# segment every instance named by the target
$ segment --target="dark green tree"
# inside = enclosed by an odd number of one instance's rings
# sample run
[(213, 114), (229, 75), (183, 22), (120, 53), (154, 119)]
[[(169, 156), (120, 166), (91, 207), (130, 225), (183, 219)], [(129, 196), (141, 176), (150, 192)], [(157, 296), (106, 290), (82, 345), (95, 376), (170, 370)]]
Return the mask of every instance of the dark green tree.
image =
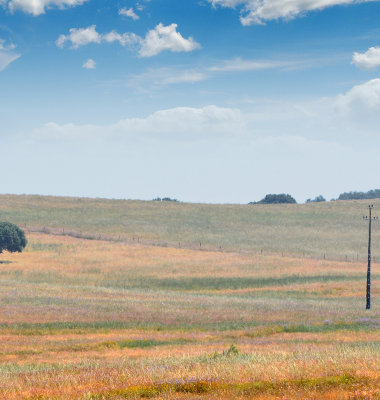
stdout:
[(351, 192), (345, 192), (339, 195), (338, 199), (336, 200), (354, 200), (367, 199), (371, 199), (380, 198), (380, 189), (376, 189), (374, 190), (370, 190), (367, 192), (355, 192), (357, 191)]
[(287, 194), (269, 194), (265, 196), (265, 198), (257, 202), (252, 202), (248, 204), (282, 204), (286, 203), (290, 204), (294, 204), (298, 203), (296, 201), (291, 195)]
[(21, 252), (25, 248), (27, 244), (27, 240), (24, 231), (14, 224), (7, 222), (0, 222), (0, 252), (1, 254), (4, 250), (12, 253), (15, 252)]

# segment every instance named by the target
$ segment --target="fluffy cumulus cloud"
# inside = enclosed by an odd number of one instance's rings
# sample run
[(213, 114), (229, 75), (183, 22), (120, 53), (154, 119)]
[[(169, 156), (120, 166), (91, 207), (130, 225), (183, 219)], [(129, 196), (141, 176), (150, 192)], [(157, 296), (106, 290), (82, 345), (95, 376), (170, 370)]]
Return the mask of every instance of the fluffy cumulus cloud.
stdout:
[(345, 94), (340, 94), (336, 99), (334, 105), (335, 109), (345, 116), (352, 113), (356, 115), (359, 114), (366, 116), (375, 112), (378, 116), (380, 111), (380, 79), (377, 78), (360, 85), (355, 86)]
[(46, 9), (49, 8), (56, 7), (62, 9), (68, 7), (72, 7), (80, 5), (89, 0), (12, 0), (8, 1), (6, 0), (5, 2), (12, 13), (16, 10), (21, 10), (27, 13), (31, 14), (35, 16), (42, 14), (44, 14)]
[(112, 43), (116, 41), (120, 43), (123, 47), (128, 47), (132, 50), (137, 50), (140, 57), (152, 57), (166, 50), (174, 52), (190, 52), (201, 47), (191, 36), (187, 39), (183, 38), (181, 34), (177, 31), (177, 24), (173, 24), (166, 26), (160, 23), (153, 29), (149, 31), (144, 39), (133, 33), (118, 34), (115, 30), (105, 34), (99, 34), (96, 30), (96, 26), (94, 25), (87, 28), (76, 29), (74, 28), (70, 29), (69, 35), (62, 35), (57, 39), (56, 44), (58, 47), (63, 48), (66, 42), (71, 42), (71, 48), (76, 49), (80, 47), (91, 43), (95, 43), (99, 44), (103, 42)]
[(111, 43), (115, 42), (119, 42), (119, 44), (125, 47), (129, 47), (132, 50), (141, 43), (142, 39), (138, 36), (133, 33), (125, 33), (121, 35), (115, 31), (111, 32), (103, 35), (102, 38), (105, 42)]
[(363, 53), (359, 53), (355, 52), (353, 56), (353, 59), (351, 63), (352, 64), (359, 68), (363, 70), (373, 70), (377, 68), (380, 64), (380, 47), (370, 47), (367, 52)]
[(149, 31), (141, 44), (141, 48), (139, 52), (141, 57), (150, 57), (158, 54), (165, 50), (169, 50), (173, 52), (189, 52), (199, 48), (201, 46), (191, 37), (185, 40), (177, 30), (177, 24), (172, 24), (166, 27), (161, 23), (154, 29)]
[(90, 59), (89, 59), (83, 64), (83, 68), (90, 69), (95, 69), (96, 67), (96, 62), (94, 60)]
[(133, 8), (128, 9), (124, 8), (123, 8), (119, 10), (119, 15), (130, 17), (134, 20), (138, 20), (140, 17), (134, 12)]
[(225, 108), (214, 106), (208, 106), (200, 109), (186, 107), (182, 107), (155, 112), (146, 118), (134, 118), (121, 120), (115, 124), (107, 126), (96, 126), (92, 125), (78, 126), (73, 124), (61, 125), (49, 123), (42, 128), (34, 131), (35, 138), (43, 139), (60, 140), (113, 139), (168, 140), (187, 141), (209, 139), (219, 139), (226, 136), (231, 137), (245, 135), (247, 131), (246, 125), (241, 111), (237, 109)]
[(57, 39), (56, 44), (58, 47), (63, 48), (64, 44), (69, 41), (72, 45), (72, 48), (75, 49), (90, 43), (96, 43), (100, 44), (102, 40), (102, 36), (96, 31), (96, 26), (94, 25), (84, 29), (77, 29), (73, 28), (69, 30), (70, 34), (68, 35), (62, 35)]
[(16, 46), (13, 43), (6, 45), (4, 40), (0, 38), (0, 71), (4, 70), (8, 65), (20, 57), (20, 53), (19, 55), (11, 50), (14, 50)]
[(243, 6), (240, 18), (242, 25), (263, 24), (268, 20), (281, 19), (291, 19), (305, 14), (310, 11), (322, 10), (328, 7), (339, 5), (347, 5), (356, 4), (369, 1), (379, 1), (377, 0), (207, 0), (214, 6), (220, 5), (221, 6), (234, 8), (238, 6)]

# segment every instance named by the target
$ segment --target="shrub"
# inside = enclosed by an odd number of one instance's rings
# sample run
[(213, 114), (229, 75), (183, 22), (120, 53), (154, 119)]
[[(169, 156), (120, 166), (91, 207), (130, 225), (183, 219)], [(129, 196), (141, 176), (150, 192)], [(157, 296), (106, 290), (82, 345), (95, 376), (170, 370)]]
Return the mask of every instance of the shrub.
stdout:
[(315, 202), (324, 202), (327, 200), (321, 195), (318, 196), (314, 198), (316, 199), (312, 200), (310, 198), (306, 200), (306, 203)]

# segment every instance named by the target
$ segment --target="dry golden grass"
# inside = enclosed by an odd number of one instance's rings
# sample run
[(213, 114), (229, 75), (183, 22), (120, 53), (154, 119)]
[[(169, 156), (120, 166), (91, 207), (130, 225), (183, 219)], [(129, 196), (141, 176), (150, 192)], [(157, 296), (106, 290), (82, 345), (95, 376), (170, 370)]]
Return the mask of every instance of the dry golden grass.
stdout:
[(76, 400), (154, 397), (158, 399), (358, 399), (379, 399), (380, 377), (380, 287), (375, 263), (373, 287), (373, 308), (369, 312), (364, 310), (366, 264), (362, 263), (304, 259), (269, 255), (197, 251), (87, 240), (30, 233), (27, 250), (20, 254), (2, 254), (1, 259), (9, 263), (0, 263), (0, 398), (12, 400), (36, 399)]

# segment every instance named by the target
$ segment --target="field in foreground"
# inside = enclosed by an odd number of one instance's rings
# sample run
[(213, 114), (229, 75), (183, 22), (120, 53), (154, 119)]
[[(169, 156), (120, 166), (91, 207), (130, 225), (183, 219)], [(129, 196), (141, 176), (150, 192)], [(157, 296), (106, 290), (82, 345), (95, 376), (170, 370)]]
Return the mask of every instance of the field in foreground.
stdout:
[(247, 399), (380, 399), (380, 275), (376, 263), (374, 269), (372, 310), (365, 311), (365, 277), (366, 267), (364, 263), (306, 259), (248, 253), (200, 251), (88, 240), (39, 234), (28, 234), (28, 248), (21, 254), (2, 254), (0, 269), (0, 399), (46, 399), (67, 400), (143, 398), (172, 399)]

